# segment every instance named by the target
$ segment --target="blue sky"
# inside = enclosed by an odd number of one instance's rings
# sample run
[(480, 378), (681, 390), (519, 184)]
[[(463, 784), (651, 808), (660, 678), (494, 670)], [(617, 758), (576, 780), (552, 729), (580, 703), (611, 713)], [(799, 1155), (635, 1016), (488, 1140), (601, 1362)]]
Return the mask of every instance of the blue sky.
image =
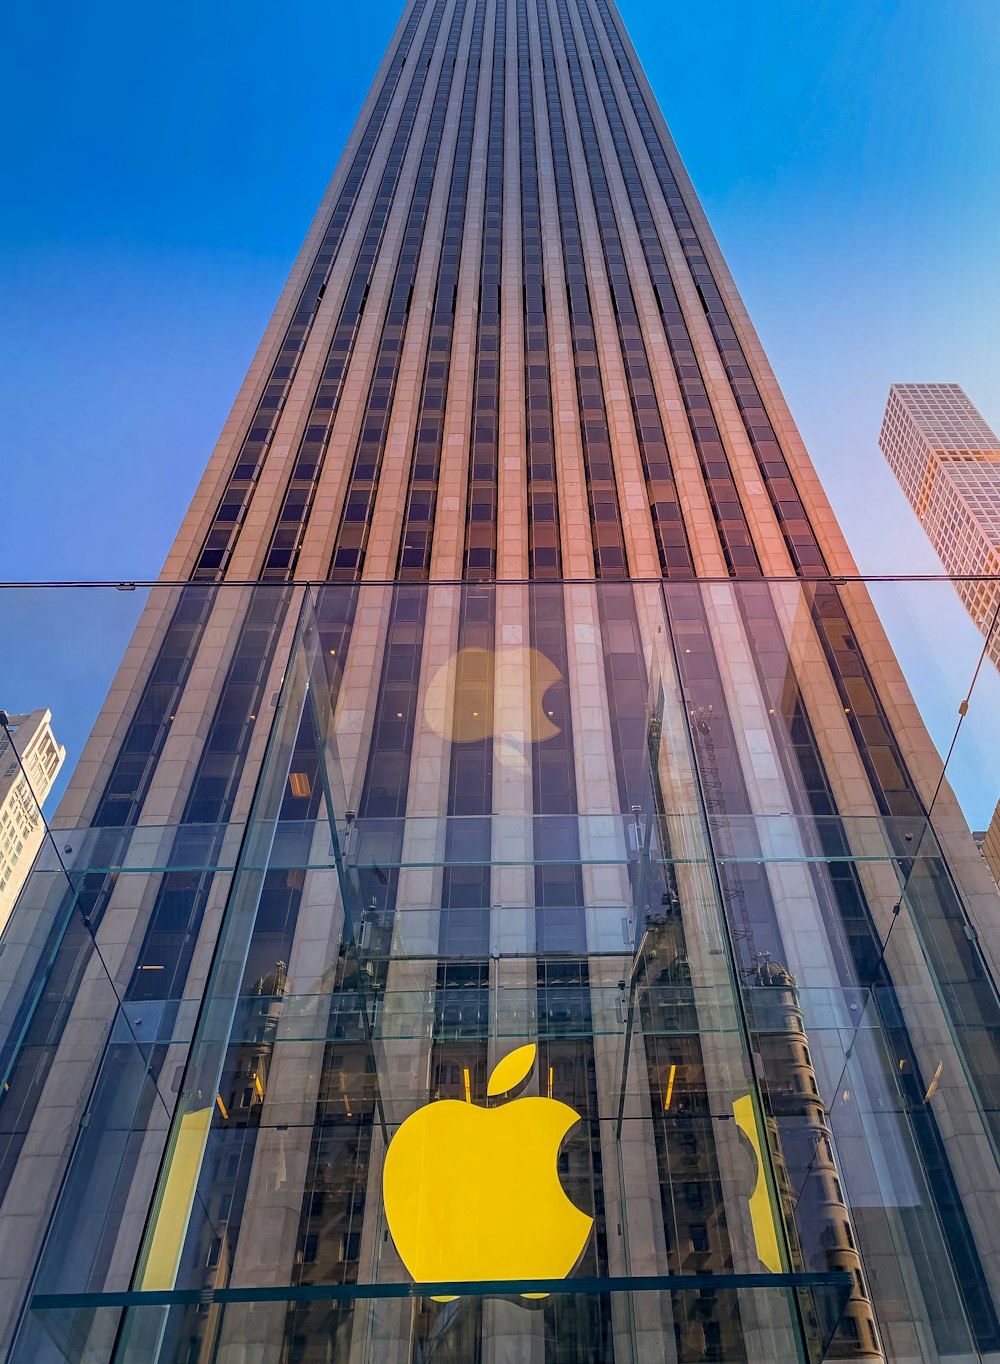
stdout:
[[(108, 0), (100, 7), (14, 7), (5, 18), (5, 79), (0, 98), (6, 208), (0, 218), (0, 396), (6, 416), (0, 497), (4, 507), (0, 578), (142, 578), (157, 574), (397, 18), (398, 0), (355, 6), (316, 3), (136, 6)], [(622, 10), (694, 181), (863, 570), (934, 572), (939, 566), (874, 446), (886, 390), (891, 380), (958, 380), (996, 427), (1000, 422), (1000, 13), (996, 0), (738, 0), (700, 5), (621, 0)], [(947, 655), (924, 703), (939, 741), (949, 730), (978, 641), (948, 597), (940, 598), (930, 637)], [(985, 766), (970, 745), (975, 823), (1000, 785), (1000, 767)], [(7, 663), (16, 706), (30, 703)]]

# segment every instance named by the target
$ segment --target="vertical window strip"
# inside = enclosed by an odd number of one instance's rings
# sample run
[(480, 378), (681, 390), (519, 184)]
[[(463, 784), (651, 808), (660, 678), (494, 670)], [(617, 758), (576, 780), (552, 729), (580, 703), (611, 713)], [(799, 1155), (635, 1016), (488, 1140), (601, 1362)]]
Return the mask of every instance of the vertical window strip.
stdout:
[[(461, 588), (456, 645), (452, 735), (449, 754), (447, 811), (438, 934), (438, 955), (431, 1041), (431, 1099), (484, 1099), (487, 1074), (490, 1003), (490, 971), (489, 948), (492, 877), (494, 735), (488, 725), (481, 737), (469, 738), (469, 726), (476, 729), (469, 712), (490, 715), (495, 702), (496, 595), (493, 586)], [(483, 1325), (483, 1301), (467, 1303), (463, 1331), (481, 1337)], [(433, 1337), (428, 1341), (427, 1320), (416, 1321), (417, 1352), (433, 1353)], [(506, 4), (499, 0), (496, 21), (499, 29)], [(461, 1358), (482, 1358), (478, 1350), (466, 1354), (459, 1350)]]
[(674, 285), (654, 219), (587, 5), (580, 3), (579, 13), (632, 211), (698, 459), (729, 572), (734, 576), (756, 576), (760, 570), (756, 551), (694, 347)]
[(445, 218), (428, 342), (426, 352), (409, 471), (409, 479), (398, 550), (396, 574), (399, 580), (426, 580), (429, 576), (452, 348), (458, 285), (467, 209), (480, 63), (469, 61)]
[[(418, 27), (429, 0), (416, 0), (356, 153), (307, 276), (288, 327), (209, 530), (191, 578), (213, 582), (221, 576), (262, 471), (274, 432), (311, 331), (349, 220), (356, 203)], [(416, 75), (413, 84), (420, 84)]]
[(505, 94), (506, 0), (497, 0), (491, 85), (482, 236), (480, 258), (479, 292), (468, 478), (463, 576), (468, 579), (487, 580), (495, 577), (496, 569), (500, 384), (500, 348)]
[(492, 866), (494, 733), (488, 724), (482, 738), (468, 739), (469, 732), (477, 729), (468, 712), (490, 715), (495, 703), (496, 592), (492, 587), (461, 588), (456, 653), (453, 735), (450, 750), (445, 862), (443, 871), (442, 912), (439, 936), (440, 954), (486, 959), (488, 948)]
[(661, 570), (664, 576), (693, 576), (693, 568), (663, 424), (610, 191), (580, 63), (575, 38), (565, 0), (558, 0), (557, 6), (587, 170), (594, 201), (602, 249), (632, 409), (632, 414), (646, 485), (648, 504), (657, 544)]
[[(608, 1273), (608, 1224), (603, 1195), (603, 1172), (589, 963), (586, 902), (580, 841), (579, 813), (565, 592), (561, 585), (542, 583), (530, 590), (528, 607), (532, 665), (531, 691), (533, 707), (543, 704), (546, 718), (557, 732), (530, 744), (534, 821), (534, 866), (538, 1059), (539, 1074), (548, 1096), (572, 1104), (584, 1118), (579, 1131), (567, 1144), (564, 1183), (574, 1202), (595, 1217), (595, 1234), (588, 1242), (578, 1272), (596, 1276)], [(600, 1294), (590, 1301), (552, 1299), (546, 1306), (546, 1364), (566, 1359), (612, 1360), (610, 1294)], [(538, 663), (544, 659), (551, 666), (539, 677)]]
[(696, 286), (754, 454), (795, 569), (800, 575), (821, 576), (827, 572), (825, 561), (728, 312), (656, 128), (637, 81), (606, 0), (594, 0), (597, 5), (688, 266)]
[(520, 178), (522, 221), (521, 225), (526, 453), (529, 562), (529, 577), (558, 579), (562, 572), (559, 507), (547, 311), (545, 293), (540, 196), (535, 138), (535, 117), (526, 14), (517, 13), (517, 60)]
[(551, 32), (545, 5), (538, 4), (539, 31), (547, 109), (574, 361), (583, 459), (594, 544), (595, 577), (623, 578), (628, 574), (625, 545), (606, 408), (564, 121), (551, 40)]
[[(531, 741), (535, 866), (536, 934), (539, 950), (586, 954), (587, 941), (578, 821), (579, 814), (570, 677), (571, 668), (567, 637), (565, 587), (560, 584), (534, 586), (528, 593), (528, 605), (532, 671), (530, 694), (533, 715), (543, 710), (549, 737)], [(538, 672), (541, 659), (552, 665), (543, 678)]]

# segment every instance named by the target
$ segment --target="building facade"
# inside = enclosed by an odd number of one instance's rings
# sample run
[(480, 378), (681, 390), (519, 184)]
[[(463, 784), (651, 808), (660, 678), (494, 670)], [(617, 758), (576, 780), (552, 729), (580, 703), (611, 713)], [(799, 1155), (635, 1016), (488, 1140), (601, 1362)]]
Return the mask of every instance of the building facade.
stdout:
[(983, 854), (998, 885), (1000, 885), (1000, 801), (994, 810), (987, 828), (981, 835), (976, 835)]
[(51, 725), (51, 713), (44, 708), (25, 714), (8, 715), (0, 731), (0, 933), (7, 923), (20, 890), (43, 841), (44, 831), (41, 808), (65, 759), (65, 748), (56, 742)]
[(1000, 665), (1000, 634), (992, 635), (999, 599), (994, 580), (1000, 572), (1000, 441), (958, 384), (893, 384), (890, 390), (878, 444), (948, 574), (973, 580), (956, 582), (956, 590), (975, 623), (989, 641), (989, 657)]
[(14, 1362), (623, 1364), (627, 1361), (976, 1360), (1000, 1357), (1000, 1019), (997, 897), (656, 104), (612, 0), (410, 0), (177, 539), (3, 940), (0, 964), (0, 1341)]

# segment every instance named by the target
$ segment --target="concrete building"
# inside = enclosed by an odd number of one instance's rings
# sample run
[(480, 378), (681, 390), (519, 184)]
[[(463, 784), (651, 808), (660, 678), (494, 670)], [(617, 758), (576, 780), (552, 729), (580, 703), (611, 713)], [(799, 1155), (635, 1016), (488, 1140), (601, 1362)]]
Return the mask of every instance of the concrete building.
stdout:
[(924, 528), (947, 573), (960, 577), (995, 580), (956, 582), (956, 590), (978, 628), (990, 638), (989, 656), (1000, 665), (1000, 629), (993, 628), (1000, 599), (996, 580), (1000, 572), (1000, 441), (958, 384), (930, 384), (893, 384), (890, 389), (879, 440), (880, 448)]
[(21, 887), (42, 844), (45, 828), (40, 810), (65, 759), (65, 748), (56, 742), (51, 725), (51, 711), (38, 709), (30, 713), (8, 715), (0, 731), (0, 933), (6, 925)]
[(11, 1364), (347, 1364), (597, 1364), (1000, 1359), (1000, 1024), (998, 892), (946, 783), (932, 745), (612, 0), (410, 0), (58, 813), (67, 874), (41, 867), (28, 879), (0, 956), (0, 1340)]

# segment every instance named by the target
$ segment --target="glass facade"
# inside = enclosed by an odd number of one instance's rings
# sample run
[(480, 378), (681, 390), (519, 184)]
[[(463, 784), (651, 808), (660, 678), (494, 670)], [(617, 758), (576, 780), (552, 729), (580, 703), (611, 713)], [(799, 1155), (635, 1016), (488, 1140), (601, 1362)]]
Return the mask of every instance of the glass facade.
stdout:
[[(851, 716), (817, 702), (808, 678), (824, 655), (833, 599), (856, 618), (863, 586), (787, 581), (406, 584), (151, 588), (142, 619), (203, 619), (205, 636), (224, 635), (230, 657), (177, 823), (128, 820), (52, 830), (3, 941), (3, 1161), (9, 1201), (56, 1138), (64, 1164), (11, 1349), (10, 1360), (316, 1360), (507, 1357), (581, 1361), (891, 1358), (971, 1358), (997, 1342), (990, 1267), (971, 1154), (993, 1152), (999, 1000), (960, 885), (974, 892), (975, 845), (950, 869), (941, 845), (954, 837), (948, 788), (929, 811), (888, 813), (842, 792)], [(459, 1212), (433, 1280), (414, 1281), (397, 1248), (382, 1185), (386, 1151), (409, 1117), (444, 1099), (498, 1116), (525, 1094), (572, 1109), (566, 1139), (538, 1159), (592, 1226), (568, 1276), (466, 1271), (489, 1260), (492, 1238), (534, 1152), (529, 1116), (511, 1166), (471, 1166), (485, 1186), (474, 1227)], [(455, 1205), (466, 1136), (458, 1129), (433, 1178), (418, 1166), (419, 1198)], [(525, 1087), (487, 1093), (490, 1071), (521, 1046), (535, 1052)], [(512, 1263), (531, 1266), (531, 1207)], [(267, 711), (264, 727), (244, 724), (245, 705)], [(243, 776), (246, 809), (225, 799)], [(982, 1199), (996, 1181), (984, 1162)], [(67, 1103), (74, 1123), (53, 1125)]]
[[(0, 1344), (10, 1364), (602, 1364), (972, 1360), (1000, 1357), (1000, 896), (952, 791), (1000, 787), (995, 675), (982, 673), (983, 639), (952, 648), (920, 633), (954, 607), (952, 584), (859, 579), (610, 0), (410, 0), (159, 584), (0, 592), (0, 635), (32, 666), (34, 695), (90, 697), (93, 728), (0, 945)], [(96, 643), (64, 668), (32, 642), (33, 619)]]

